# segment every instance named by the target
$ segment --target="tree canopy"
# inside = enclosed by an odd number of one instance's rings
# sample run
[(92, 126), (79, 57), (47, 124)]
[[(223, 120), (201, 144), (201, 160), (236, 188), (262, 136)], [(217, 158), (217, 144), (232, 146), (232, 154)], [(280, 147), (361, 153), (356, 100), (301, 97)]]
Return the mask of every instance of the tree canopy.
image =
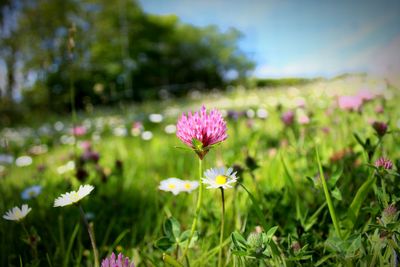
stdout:
[[(0, 53), (4, 62), (8, 59), (7, 73), (12, 74), (8, 83), (15, 81), (15, 72), (19, 70), (24, 76), (23, 100), (27, 108), (34, 109), (45, 105), (52, 110), (61, 111), (69, 108), (71, 87), (75, 92), (75, 101), (78, 108), (82, 108), (87, 104), (109, 104), (122, 99), (140, 101), (165, 95), (181, 95), (193, 88), (204, 90), (216, 87), (222, 88), (231, 81), (228, 77), (238, 80), (244, 79), (248, 71), (253, 68), (253, 64), (238, 47), (237, 43), (242, 34), (234, 28), (221, 32), (216, 26), (198, 27), (183, 23), (175, 15), (161, 16), (144, 13), (137, 2), (129, 0), (108, 1), (104, 0), (55, 0), (51, 1), (45, 0), (10, 0), (1, 5), (3, 11), (12, 7), (15, 13), (12, 35), (1, 36), (2, 47)], [(8, 91), (12, 94), (13, 83)], [(5, 21), (6, 17), (2, 15), (1, 20)]]

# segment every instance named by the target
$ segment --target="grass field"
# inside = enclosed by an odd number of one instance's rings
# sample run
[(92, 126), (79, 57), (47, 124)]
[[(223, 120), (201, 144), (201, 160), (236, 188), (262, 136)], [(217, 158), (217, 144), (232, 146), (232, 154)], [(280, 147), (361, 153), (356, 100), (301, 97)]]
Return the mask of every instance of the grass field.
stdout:
[[(3, 129), (1, 133), (0, 178), (0, 212), (4, 214), (13, 207), (27, 204), (33, 209), (21, 222), (0, 219), (0, 266), (94, 266), (94, 257), (88, 233), (80, 218), (79, 209), (73, 205), (53, 208), (54, 200), (63, 193), (78, 189), (79, 185), (89, 184), (94, 186), (94, 190), (80, 202), (94, 231), (100, 260), (114, 252), (121, 252), (139, 266), (273, 266), (396, 266), (400, 251), (398, 239), (400, 225), (397, 219), (399, 196), (399, 130), (400, 122), (399, 91), (381, 80), (363, 76), (350, 76), (332, 80), (321, 80), (293, 87), (245, 89), (238, 87), (223, 93), (217, 91), (204, 95), (195, 92), (185, 100), (169, 100), (106, 110), (95, 110), (89, 114), (79, 113), (76, 123), (82, 130), (75, 139), (71, 132), (71, 118), (44, 121), (34, 128)], [(240, 179), (233, 188), (225, 189), (225, 216), (222, 252), (222, 261), (218, 264), (221, 222), (221, 190), (204, 189), (195, 237), (184, 258), (188, 234), (195, 216), (198, 190), (176, 195), (158, 189), (160, 182), (170, 176), (188, 180), (199, 180), (198, 158), (193, 151), (176, 148), (186, 146), (175, 136), (175, 125), (183, 112), (200, 110), (203, 104), (209, 109), (216, 108), (226, 115), (228, 138), (210, 151), (202, 162), (202, 172), (213, 167), (234, 166)], [(355, 95), (365, 88), (381, 93), (364, 102), (358, 111), (341, 110), (337, 104), (338, 96)], [(41, 194), (22, 198), (21, 194), (27, 187), (41, 185)], [(388, 123), (388, 129), (384, 135), (379, 135), (372, 125), (374, 121)], [(384, 156), (393, 162), (393, 168), (376, 167), (375, 161)], [(282, 122), (282, 116), (288, 111), (293, 111), (293, 121)]]

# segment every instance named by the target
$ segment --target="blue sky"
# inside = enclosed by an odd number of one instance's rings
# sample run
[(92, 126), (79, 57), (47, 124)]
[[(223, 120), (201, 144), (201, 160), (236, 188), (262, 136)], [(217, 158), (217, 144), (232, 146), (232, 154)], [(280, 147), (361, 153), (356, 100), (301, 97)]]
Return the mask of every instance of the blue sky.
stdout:
[(339, 0), (334, 1), (322, 0), (317, 1), (305, 0), (249, 0), (245, 1), (229, 0), (140, 0), (141, 5), (145, 11), (155, 14), (175, 14), (184, 22), (199, 26), (203, 26), (211, 24), (217, 25), (222, 31), (232, 27), (239, 29), (245, 35), (238, 45), (257, 65), (253, 75), (260, 77), (306, 76), (306, 77), (319, 76), (329, 77), (346, 72), (365, 72), (383, 73), (395, 70), (400, 73), (400, 0), (369, 1)]

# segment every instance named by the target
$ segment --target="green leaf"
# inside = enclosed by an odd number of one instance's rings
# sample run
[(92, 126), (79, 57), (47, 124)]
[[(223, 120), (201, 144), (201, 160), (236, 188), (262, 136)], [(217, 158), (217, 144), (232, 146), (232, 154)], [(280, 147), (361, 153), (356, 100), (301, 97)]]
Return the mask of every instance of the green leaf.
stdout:
[(166, 251), (170, 249), (174, 246), (175, 243), (168, 237), (164, 236), (157, 240), (154, 245), (155, 247), (164, 251)]
[(262, 212), (259, 206), (259, 203), (255, 198), (242, 183), (239, 183), (246, 192), (248, 193), (249, 197), (251, 200), (255, 209), (256, 213), (257, 216), (260, 221), (261, 226), (265, 229), (267, 229), (269, 228), (266, 222)]
[(364, 201), (373, 184), (374, 184), (376, 180), (375, 176), (371, 175), (362, 185), (358, 190), (348, 210), (347, 215), (346, 225), (348, 225), (348, 235), (351, 232), (358, 216), (359, 212)]
[(336, 199), (340, 201), (342, 200), (342, 196), (341, 192), (338, 187), (335, 187), (331, 192), (332, 196)]
[(203, 143), (199, 140), (195, 138), (193, 138), (192, 141), (192, 146), (196, 149), (194, 150), (202, 151), (203, 149)]
[(270, 228), (266, 234), (267, 239), (272, 239), (273, 235), (274, 235), (278, 228), (278, 226), (273, 226), (275, 227)]
[(172, 257), (164, 253), (163, 254), (162, 258), (165, 263), (171, 266), (176, 267), (183, 267), (183, 265), (178, 262)]
[(236, 249), (237, 250), (242, 251), (247, 249), (247, 242), (243, 236), (237, 231), (233, 231), (231, 235), (231, 239), (233, 244)]
[[(186, 244), (190, 236), (191, 232), (190, 230), (186, 230), (180, 235), (179, 239), (179, 243), (181, 247), (186, 247)], [(193, 247), (196, 242), (198, 239), (198, 233), (199, 232), (195, 231), (193, 236), (190, 242), (189, 247), (189, 248)]]
[(353, 133), (353, 135), (359, 144), (365, 149), (366, 144), (363, 142), (357, 133)]
[(165, 235), (171, 239), (172, 240), (178, 241), (180, 236), (180, 225), (178, 221), (173, 217), (169, 217), (164, 223), (163, 228)]
[(340, 168), (339, 168), (335, 171), (327, 182), (330, 188), (334, 187), (342, 175), (343, 171), (343, 167), (341, 164)]

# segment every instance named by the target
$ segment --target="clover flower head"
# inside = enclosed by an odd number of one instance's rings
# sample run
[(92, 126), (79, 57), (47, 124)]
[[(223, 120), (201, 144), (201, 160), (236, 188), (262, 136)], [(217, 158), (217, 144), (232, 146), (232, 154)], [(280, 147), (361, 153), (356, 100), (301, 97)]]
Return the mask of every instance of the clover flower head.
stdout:
[(293, 124), (294, 122), (295, 113), (292, 111), (290, 110), (288, 111), (284, 113), (283, 113), (281, 118), (283, 123), (287, 126), (289, 126)]
[(63, 194), (54, 201), (54, 207), (61, 207), (73, 204), (78, 203), (81, 199), (90, 194), (90, 192), (95, 188), (91, 185), (81, 185), (78, 190), (79, 191), (73, 191)]
[(133, 267), (135, 266), (133, 262), (130, 262), (129, 258), (124, 256), (122, 253), (119, 253), (117, 258), (113, 252), (110, 256), (102, 260), (101, 267)]
[(343, 110), (352, 111), (358, 111), (360, 110), (363, 103), (363, 101), (361, 97), (357, 96), (339, 96), (338, 101), (339, 108)]
[(201, 178), (203, 183), (208, 185), (207, 189), (212, 189), (221, 188), (223, 189), (232, 188), (232, 185), (237, 182), (238, 178), (237, 176), (236, 178), (236, 172), (234, 172), (233, 168), (228, 168), (227, 170), (225, 167), (215, 168), (214, 168), (206, 170), (204, 173), (205, 178)]
[(2, 217), (7, 220), (19, 221), (23, 219), (31, 210), (31, 209), (27, 204), (23, 204), (25, 205), (22, 205), (21, 210), (19, 207), (15, 207), (6, 212), (6, 214)]
[(215, 109), (207, 113), (205, 106), (202, 106), (201, 110), (193, 114), (190, 111), (186, 116), (184, 113), (178, 121), (176, 135), (181, 141), (194, 150), (202, 160), (212, 145), (219, 143), (227, 139), (227, 130), (226, 123), (223, 118), (221, 112)]
[(379, 137), (383, 137), (386, 134), (388, 126), (387, 123), (383, 122), (376, 121), (372, 123), (372, 127), (373, 127), (376, 133)]
[(391, 160), (384, 157), (379, 158), (375, 163), (375, 166), (378, 168), (382, 168), (388, 170), (392, 169), (393, 165), (392, 161)]

